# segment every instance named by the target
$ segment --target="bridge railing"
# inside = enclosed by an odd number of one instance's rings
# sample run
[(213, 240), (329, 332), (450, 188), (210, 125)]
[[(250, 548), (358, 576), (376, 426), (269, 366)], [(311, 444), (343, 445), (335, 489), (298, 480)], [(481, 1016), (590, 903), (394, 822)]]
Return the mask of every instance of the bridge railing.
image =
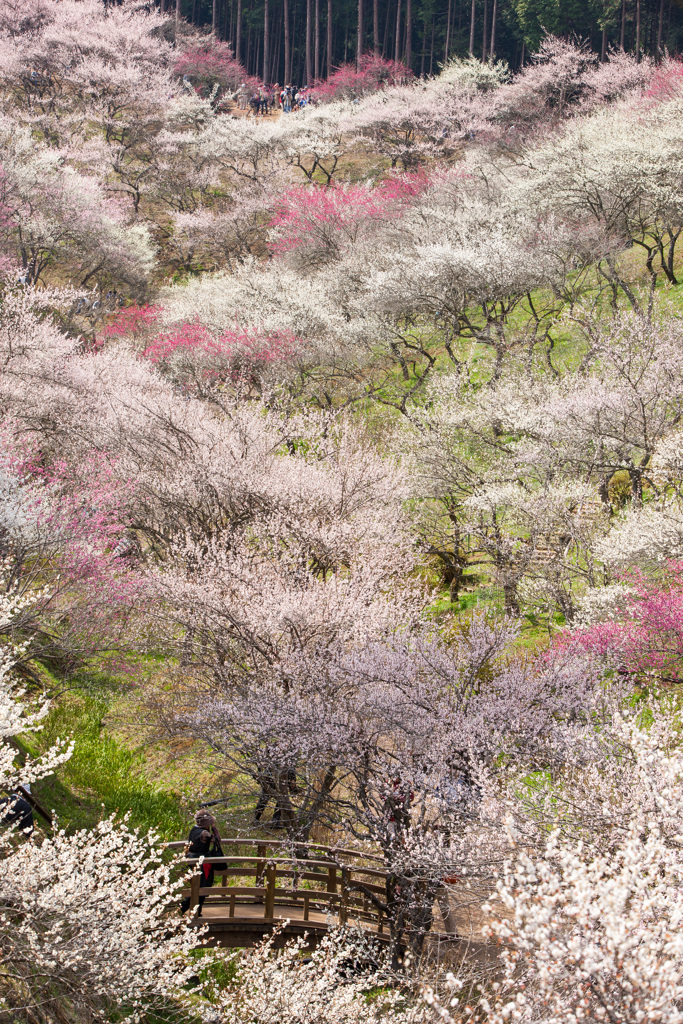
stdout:
[[(218, 875), (222, 884), (209, 887), (202, 886), (202, 875), (199, 870), (191, 876), (189, 893), (191, 910), (198, 906), (201, 896), (205, 908), (226, 907), (220, 918), (236, 919), (242, 917), (253, 921), (257, 907), (263, 906), (262, 921), (272, 923), (276, 920), (276, 908), (281, 910), (278, 919), (286, 918), (288, 909), (299, 920), (311, 923), (311, 912), (337, 918), (340, 924), (352, 919), (371, 926), (381, 936), (384, 931), (383, 913), (374, 903), (372, 897), (386, 898), (386, 870), (365, 864), (347, 862), (351, 859), (381, 863), (380, 857), (346, 849), (308, 845), (299, 847), (299, 853), (281, 855), (292, 848), (286, 842), (267, 842), (242, 840), (222, 840), (222, 847), (252, 848), (253, 852), (232, 854), (204, 859), (200, 863), (221, 865)], [(180, 857), (176, 864), (187, 867), (198, 865), (200, 858)], [(228, 884), (229, 878), (254, 880), (253, 885)], [(167, 843), (169, 850), (184, 850), (186, 842)], [(318, 918), (317, 927), (323, 926)]]

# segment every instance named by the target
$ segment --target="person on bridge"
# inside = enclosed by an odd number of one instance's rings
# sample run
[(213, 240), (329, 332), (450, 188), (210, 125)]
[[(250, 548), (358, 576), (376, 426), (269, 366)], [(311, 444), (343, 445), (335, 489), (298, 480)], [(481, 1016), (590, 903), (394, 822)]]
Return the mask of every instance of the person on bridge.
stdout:
[[(211, 858), (224, 855), (221, 845), (221, 838), (217, 828), (216, 820), (206, 808), (202, 808), (195, 813), (195, 824), (190, 830), (185, 855), (188, 858), (202, 857)], [(201, 888), (208, 888), (213, 886), (216, 865), (204, 863), (201, 866)], [(188, 896), (181, 902), (181, 912), (184, 913), (189, 909), (191, 900)], [(198, 916), (202, 916), (202, 907), (206, 897), (200, 894)]]

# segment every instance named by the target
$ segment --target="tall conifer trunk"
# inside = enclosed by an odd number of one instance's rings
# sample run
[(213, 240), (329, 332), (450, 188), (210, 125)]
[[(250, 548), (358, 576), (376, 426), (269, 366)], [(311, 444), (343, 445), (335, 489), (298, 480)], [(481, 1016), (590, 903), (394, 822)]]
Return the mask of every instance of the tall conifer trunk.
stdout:
[(397, 0), (396, 26), (395, 37), (395, 61), (398, 62), (401, 58), (401, 51), (400, 47), (401, 39), (401, 0)]
[(312, 12), (312, 0), (307, 0), (306, 11), (305, 48), (306, 46), (305, 58), (306, 80), (306, 85), (312, 81), (313, 74), (312, 51)]
[(492, 16), (492, 24), (491, 33), (490, 52), (489, 57), (491, 62), (493, 62), (495, 58), (496, 32), (497, 10), (498, 4), (498, 0), (494, 0)]
[(290, 64), (290, 37), (289, 14), (289, 5), (288, 0), (283, 0), (284, 46), (284, 78), (283, 85), (289, 84)]
[(641, 7), (640, 0), (636, 0), (636, 58), (637, 62), (640, 62), (641, 56), (640, 52), (641, 34)]
[(333, 17), (332, 0), (328, 0), (327, 13), (327, 75), (329, 79), (332, 72), (333, 64)]
[(405, 50), (405, 60), (406, 66), (410, 69), (412, 69), (412, 0), (407, 0), (406, 5), (406, 27)]

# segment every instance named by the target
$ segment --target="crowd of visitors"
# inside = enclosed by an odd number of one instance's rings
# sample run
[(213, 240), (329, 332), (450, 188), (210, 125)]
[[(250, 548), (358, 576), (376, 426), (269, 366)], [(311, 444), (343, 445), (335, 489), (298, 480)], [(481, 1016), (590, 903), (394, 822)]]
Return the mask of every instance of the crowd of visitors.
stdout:
[(249, 109), (254, 116), (265, 116), (277, 109), (285, 113), (304, 108), (312, 102), (311, 88), (307, 85), (299, 88), (289, 85), (281, 86), (277, 83), (270, 85), (265, 85), (251, 92), (246, 84), (242, 83), (237, 91), (237, 102), (239, 110), (245, 110)]

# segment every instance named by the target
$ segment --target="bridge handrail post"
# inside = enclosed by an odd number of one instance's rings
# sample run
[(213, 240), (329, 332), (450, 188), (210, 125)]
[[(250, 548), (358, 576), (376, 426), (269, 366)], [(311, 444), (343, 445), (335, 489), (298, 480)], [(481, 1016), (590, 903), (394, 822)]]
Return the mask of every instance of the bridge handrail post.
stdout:
[(259, 858), (256, 863), (256, 870), (255, 885), (259, 886), (259, 879), (262, 879), (266, 867), (266, 863), (265, 859), (266, 855), (266, 844), (257, 844), (257, 857)]
[(334, 865), (328, 868), (327, 891), (329, 893), (336, 894), (337, 890), (337, 869)]
[(193, 910), (199, 905), (199, 893), (202, 875), (198, 870), (191, 876), (190, 887), (190, 909)]
[(268, 919), (272, 919), (274, 915), (275, 893), (275, 886), (277, 869), (275, 864), (268, 864), (266, 868), (266, 889), (264, 905), (264, 918)]
[(339, 910), (339, 920), (340, 924), (345, 924), (348, 918), (350, 871), (344, 866), (341, 873), (342, 874), (341, 885), (341, 898)]

